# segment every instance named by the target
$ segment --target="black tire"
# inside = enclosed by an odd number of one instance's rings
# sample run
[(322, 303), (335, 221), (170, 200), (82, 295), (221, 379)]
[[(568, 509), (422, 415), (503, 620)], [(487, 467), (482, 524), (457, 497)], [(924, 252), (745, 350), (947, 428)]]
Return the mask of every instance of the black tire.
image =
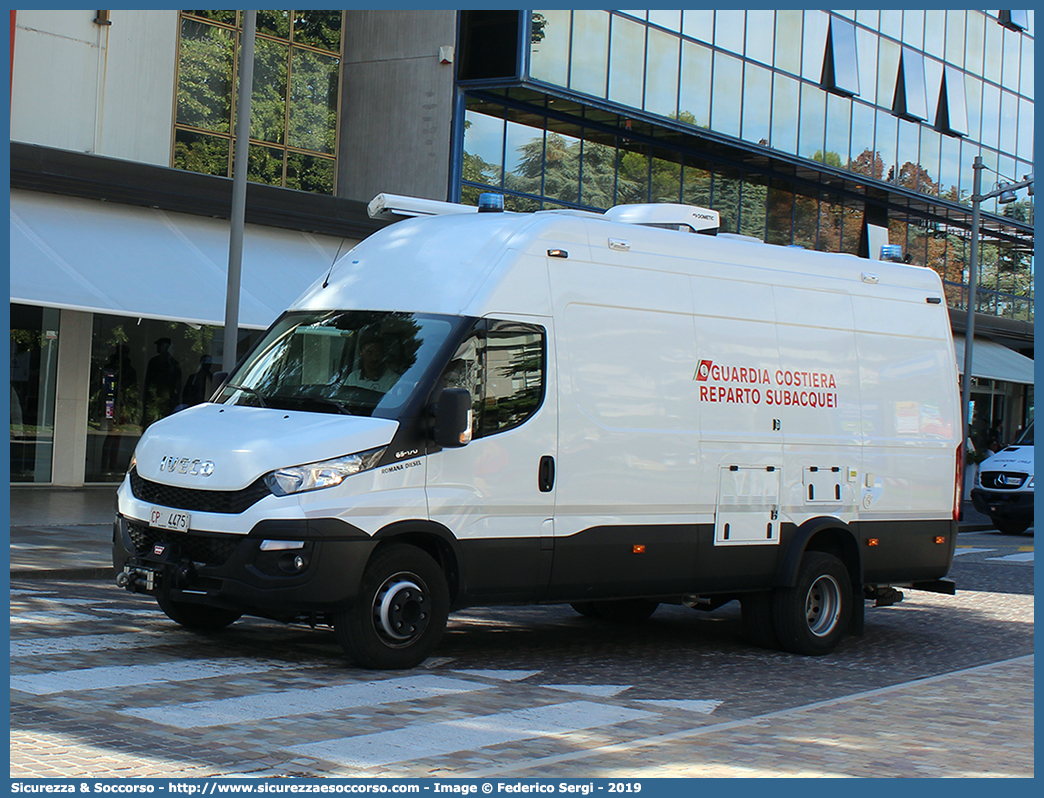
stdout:
[(1023, 522), (1006, 519), (991, 519), (996, 529), (1006, 535), (1021, 535), (1025, 530), (1029, 528), (1030, 524)]
[(362, 668), (381, 669), (403, 669), (415, 667), (426, 659), (438, 643), (445, 629), (449, 608), (449, 592), (445, 575), (438, 563), (424, 551), (410, 545), (393, 544), (376, 552), (364, 572), (357, 599), (347, 610), (337, 613), (334, 618), (335, 637), (354, 663)]
[(638, 624), (649, 618), (659, 606), (659, 602), (648, 599), (625, 599), (610, 601), (598, 601), (592, 602), (597, 618), (610, 622), (626, 624)]
[(742, 623), (745, 636), (753, 644), (759, 647), (771, 650), (779, 650), (780, 642), (775, 630), (773, 616), (773, 593), (769, 591), (748, 594), (741, 597)]
[(781, 647), (791, 653), (809, 655), (824, 655), (834, 650), (848, 627), (852, 609), (853, 594), (848, 573), (844, 565), (834, 556), (820, 552), (807, 552), (802, 559), (795, 586), (774, 591), (772, 612), (774, 621), (773, 625)]
[(240, 611), (216, 608), (205, 605), (173, 601), (164, 596), (157, 596), (157, 601), (161, 609), (169, 618), (185, 628), (203, 631), (211, 631), (223, 629), (236, 621), (243, 615)]

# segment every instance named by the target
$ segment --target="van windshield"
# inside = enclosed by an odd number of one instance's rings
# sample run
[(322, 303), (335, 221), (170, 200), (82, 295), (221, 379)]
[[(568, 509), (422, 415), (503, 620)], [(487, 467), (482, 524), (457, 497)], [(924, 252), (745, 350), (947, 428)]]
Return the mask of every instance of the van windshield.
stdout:
[(288, 312), (269, 329), (244, 362), (231, 375), (216, 401), (221, 403), (304, 411), (395, 418), (408, 402), (429, 366), (458, 322), (458, 318), (400, 312), (344, 311)]
[(1015, 445), (1024, 446), (1034, 446), (1034, 434), (1033, 432), (1034, 426), (1032, 422), (1029, 426), (1018, 439)]

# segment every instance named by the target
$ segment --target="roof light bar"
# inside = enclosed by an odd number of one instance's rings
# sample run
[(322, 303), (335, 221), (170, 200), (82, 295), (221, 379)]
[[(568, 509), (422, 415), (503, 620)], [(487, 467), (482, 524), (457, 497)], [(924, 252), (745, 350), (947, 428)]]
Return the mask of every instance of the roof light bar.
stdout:
[(461, 204), (386, 193), (381, 193), (374, 197), (367, 206), (369, 217), (375, 219), (393, 219), (397, 217), (406, 217), (429, 216), (466, 213), (475, 213), (479, 210), (473, 206), (466, 206)]

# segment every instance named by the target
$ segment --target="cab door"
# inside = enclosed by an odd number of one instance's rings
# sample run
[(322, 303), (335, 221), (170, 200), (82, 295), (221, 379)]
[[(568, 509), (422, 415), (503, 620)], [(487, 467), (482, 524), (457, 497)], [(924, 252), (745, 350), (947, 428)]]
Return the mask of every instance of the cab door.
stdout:
[(553, 547), (558, 412), (554, 362), (552, 319), (541, 317), (480, 319), (455, 353), (441, 379), (439, 388), (465, 387), (472, 396), (472, 441), (463, 448), (444, 448), (428, 457), (427, 496), (430, 518), (448, 528), (458, 539), (463, 557), (465, 587), (470, 596), (506, 600), (526, 600), (541, 597), (548, 583)]

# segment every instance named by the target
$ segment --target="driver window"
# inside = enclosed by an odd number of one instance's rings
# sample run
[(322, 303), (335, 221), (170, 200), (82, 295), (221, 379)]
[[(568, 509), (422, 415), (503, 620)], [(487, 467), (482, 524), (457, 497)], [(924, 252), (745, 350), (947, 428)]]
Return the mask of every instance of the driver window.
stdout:
[(465, 388), (472, 397), (473, 419), (473, 439), (484, 437), (519, 426), (537, 412), (543, 400), (545, 367), (544, 329), (535, 325), (483, 320), (455, 352), (442, 377), (442, 388)]

